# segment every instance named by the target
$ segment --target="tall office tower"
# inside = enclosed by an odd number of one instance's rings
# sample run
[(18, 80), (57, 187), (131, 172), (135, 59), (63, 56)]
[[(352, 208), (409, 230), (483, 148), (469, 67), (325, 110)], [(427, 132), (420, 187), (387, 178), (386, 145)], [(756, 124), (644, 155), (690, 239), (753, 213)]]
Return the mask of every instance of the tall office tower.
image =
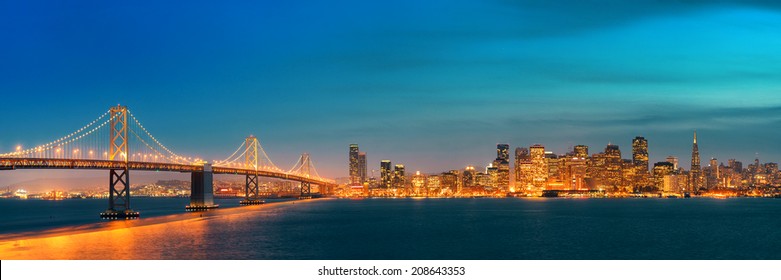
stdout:
[(605, 149), (605, 170), (604, 181), (605, 185), (613, 187), (624, 187), (622, 173), (623, 161), (621, 157), (621, 153), (618, 145), (608, 144)]
[(563, 180), (563, 185), (564, 189), (569, 190), (582, 190), (586, 189), (585, 181), (586, 171), (587, 167), (585, 158), (577, 157), (566, 157), (561, 159), (563, 163), (563, 170), (559, 170), (562, 174)]
[(358, 157), (358, 166), (360, 179), (360, 183), (362, 184), (368, 181), (367, 174), (367, 170), (366, 153), (364, 152), (359, 152)]
[(393, 187), (398, 189), (405, 188), (406, 186), (405, 166), (402, 164), (396, 164), (394, 168), (393, 177)]
[(497, 144), (497, 156), (496, 160), (509, 163), (509, 158), (510, 160), (509, 153), (509, 144)]
[(718, 161), (716, 158), (711, 158), (709, 165), (709, 166), (713, 171), (713, 172), (718, 179), (719, 177), (720, 179), (718, 165), (719, 167)]
[(542, 190), (546, 187), (546, 183), (548, 178), (548, 172), (547, 161), (545, 157), (545, 147), (539, 144), (535, 144), (529, 148), (531, 160), (532, 168), (531, 173), (532, 183), (536, 190)]
[(599, 188), (603, 188), (605, 185), (605, 173), (606, 157), (603, 151), (592, 155), (587, 159), (586, 183), (588, 188), (592, 190)]
[(653, 170), (654, 184), (659, 190), (664, 190), (664, 178), (665, 176), (673, 174), (674, 167), (673, 163), (667, 162), (658, 162), (654, 164)]
[(456, 183), (455, 181), (456, 186), (455, 193), (461, 193), (461, 192), (463, 188), (464, 187), (462, 174), (460, 170), (450, 170), (449, 173), (454, 174), (456, 177)]
[(509, 163), (509, 144), (497, 144), (497, 157), (494, 162), (494, 164), (497, 168), (497, 187), (501, 190), (506, 192), (509, 188), (509, 182), (510, 176), (509, 172), (510, 168)]
[(587, 159), (589, 157), (588, 148), (588, 146), (584, 145), (577, 145), (574, 147), (574, 151), (575, 157)]
[(626, 191), (642, 191), (642, 187), (646, 186), (644, 178), (648, 178), (641, 169), (641, 168), (635, 165), (632, 159), (622, 159), (621, 173), (623, 186), (627, 187)]
[(630, 163), (624, 166), (623, 170), (624, 174), (625, 184), (632, 186), (635, 190), (649, 185), (651, 183), (648, 181), (649, 175), (649, 165), (648, 142), (644, 137), (638, 136), (633, 139), (632, 144), (633, 151), (632, 152), (632, 159)]
[(638, 171), (644, 172), (648, 172), (648, 160), (649, 156), (648, 151), (648, 142), (644, 137), (638, 136), (633, 139), (632, 143), (633, 151), (632, 158), (633, 164), (639, 168)]
[(517, 190), (524, 189), (531, 184), (531, 180), (529, 178), (528, 168), (531, 164), (531, 160), (529, 152), (527, 148), (519, 147), (515, 151), (514, 181), (514, 185)]
[(351, 185), (358, 185), (362, 184), (360, 173), (359, 162), (359, 148), (357, 144), (349, 144), (349, 180)]
[(666, 161), (671, 163), (675, 166), (674, 167), (675, 172), (678, 172), (679, 165), (679, 161), (677, 157), (673, 156), (668, 156), (666, 159)]
[(742, 162), (738, 161), (735, 159), (729, 159), (728, 162), (729, 167), (735, 172), (740, 173), (744, 172), (743, 171), (743, 167)]
[(493, 163), (486, 167), (486, 172), (485, 172), (490, 178), (490, 184), (486, 187), (496, 188), (498, 184), (498, 167), (494, 166)]
[(698, 191), (701, 186), (701, 174), (700, 157), (698, 148), (697, 137), (696, 131), (695, 130), (693, 141), (692, 152), (690, 178), (689, 183), (690, 181), (690, 188), (689, 190), (694, 192)]
[(476, 176), (477, 172), (474, 167), (475, 166), (467, 166), (464, 170), (462, 178), (462, 183), (463, 187), (472, 187), (476, 185)]
[(381, 178), (380, 187), (383, 188), (390, 188), (392, 187), (393, 177), (391, 161), (389, 160), (382, 160), (381, 163), (380, 170), (381, 174)]
[(703, 170), (703, 177), (705, 181), (703, 185), (708, 189), (720, 188), (721, 179), (718, 161), (716, 158), (711, 158), (707, 169)]
[(441, 182), (441, 187), (443, 190), (447, 190), (451, 195), (456, 194), (458, 191), (458, 174), (453, 172), (446, 172), (441, 174), (442, 179)]

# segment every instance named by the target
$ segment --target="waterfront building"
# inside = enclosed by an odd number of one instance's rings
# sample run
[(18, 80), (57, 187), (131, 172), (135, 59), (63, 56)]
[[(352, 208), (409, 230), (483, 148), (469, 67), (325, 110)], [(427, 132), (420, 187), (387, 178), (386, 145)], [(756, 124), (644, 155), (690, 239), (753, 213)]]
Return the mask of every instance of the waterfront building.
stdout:
[(679, 194), (685, 192), (686, 180), (686, 176), (681, 175), (677, 174), (668, 174), (663, 177), (662, 192), (670, 194), (673, 193)]
[(442, 186), (442, 176), (440, 175), (432, 175), (427, 177), (426, 186), (426, 196), (439, 196), (441, 192)]
[(441, 185), (442, 191), (446, 192), (450, 195), (455, 195), (458, 191), (458, 174), (453, 172), (445, 172), (441, 174), (442, 181), (441, 179)]
[(426, 193), (426, 176), (419, 171), (416, 171), (414, 175), (413, 175), (411, 179), (412, 191), (412, 195), (416, 196), (425, 195)]
[(475, 166), (467, 166), (464, 170), (462, 177), (462, 184), (464, 188), (468, 187), (472, 187), (476, 185), (476, 178), (477, 172), (474, 167)]
[(479, 186), (483, 187), (487, 187), (491, 185), (491, 177), (489, 174), (481, 172), (477, 172), (479, 173), (476, 173), (476, 184)]

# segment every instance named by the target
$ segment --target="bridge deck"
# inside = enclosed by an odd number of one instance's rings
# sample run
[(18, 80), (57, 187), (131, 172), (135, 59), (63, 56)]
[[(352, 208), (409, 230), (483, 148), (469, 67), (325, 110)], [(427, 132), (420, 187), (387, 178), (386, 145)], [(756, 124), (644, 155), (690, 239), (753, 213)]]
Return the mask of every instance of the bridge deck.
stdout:
[[(73, 169), (100, 170), (121, 169), (126, 167), (131, 170), (152, 171), (179, 172), (196, 172), (203, 171), (203, 165), (195, 165), (164, 163), (138, 162), (132, 161), (126, 163), (121, 161), (101, 160), (67, 159), (27, 158), (0, 158), (0, 170), (31, 169)], [(310, 178), (282, 172), (216, 166), (212, 168), (214, 174), (255, 175), (262, 177), (281, 179), (308, 183), (326, 186), (335, 184), (314, 178)]]

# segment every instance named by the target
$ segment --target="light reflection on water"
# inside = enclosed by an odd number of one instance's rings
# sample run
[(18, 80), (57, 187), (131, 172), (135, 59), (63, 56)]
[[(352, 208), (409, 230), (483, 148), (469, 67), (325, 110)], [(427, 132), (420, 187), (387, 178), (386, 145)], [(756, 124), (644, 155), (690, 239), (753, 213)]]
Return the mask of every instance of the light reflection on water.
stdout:
[[(97, 223), (86, 226), (65, 227), (43, 232), (31, 238), (11, 234), (0, 236), (0, 251), (0, 259), (207, 259), (209, 238), (221, 238), (211, 233), (211, 228), (240, 223), (261, 212), (269, 212), (260, 216), (272, 214), (279, 208), (303, 202), (292, 201), (270, 204), (227, 209), (205, 212), (191, 212), (159, 217), (145, 218), (137, 220), (125, 220)], [(232, 258), (241, 258), (239, 254)], [(66, 232), (71, 234), (60, 235)]]
[[(33, 236), (0, 238), (0, 259), (777, 259), (781, 258), (781, 241), (776, 234), (781, 225), (777, 215), (781, 210), (781, 199), (740, 199), (723, 200), (701, 199), (537, 199), (434, 199), (428, 200), (394, 199), (339, 200), (333, 199), (298, 201), (225, 209), (203, 213), (187, 213), (129, 221), (103, 223), (91, 228), (75, 227)], [(70, 229), (70, 235), (61, 235)]]

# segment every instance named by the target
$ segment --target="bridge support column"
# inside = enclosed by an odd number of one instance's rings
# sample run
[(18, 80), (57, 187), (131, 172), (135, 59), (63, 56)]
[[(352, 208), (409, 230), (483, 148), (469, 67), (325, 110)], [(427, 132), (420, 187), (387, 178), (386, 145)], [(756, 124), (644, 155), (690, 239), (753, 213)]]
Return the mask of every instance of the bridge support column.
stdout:
[(246, 176), (245, 185), (245, 199), (240, 202), (240, 205), (251, 205), (262, 204), (266, 202), (259, 199), (259, 191), (258, 174), (251, 174)]
[(191, 173), (191, 195), (190, 204), (184, 208), (188, 211), (205, 211), (211, 209), (218, 208), (219, 205), (214, 204), (213, 185), (213, 173), (211, 164), (206, 163), (204, 166), (203, 171), (195, 172)]
[(302, 182), (301, 185), (301, 191), (300, 198), (304, 199), (311, 198), (312, 198), (311, 191), (311, 184), (308, 182)]
[(123, 169), (110, 169), (110, 179), (109, 204), (109, 208), (100, 214), (101, 218), (106, 219), (134, 219), (140, 216), (139, 212), (133, 211), (130, 207), (130, 194), (129, 171), (127, 167)]

